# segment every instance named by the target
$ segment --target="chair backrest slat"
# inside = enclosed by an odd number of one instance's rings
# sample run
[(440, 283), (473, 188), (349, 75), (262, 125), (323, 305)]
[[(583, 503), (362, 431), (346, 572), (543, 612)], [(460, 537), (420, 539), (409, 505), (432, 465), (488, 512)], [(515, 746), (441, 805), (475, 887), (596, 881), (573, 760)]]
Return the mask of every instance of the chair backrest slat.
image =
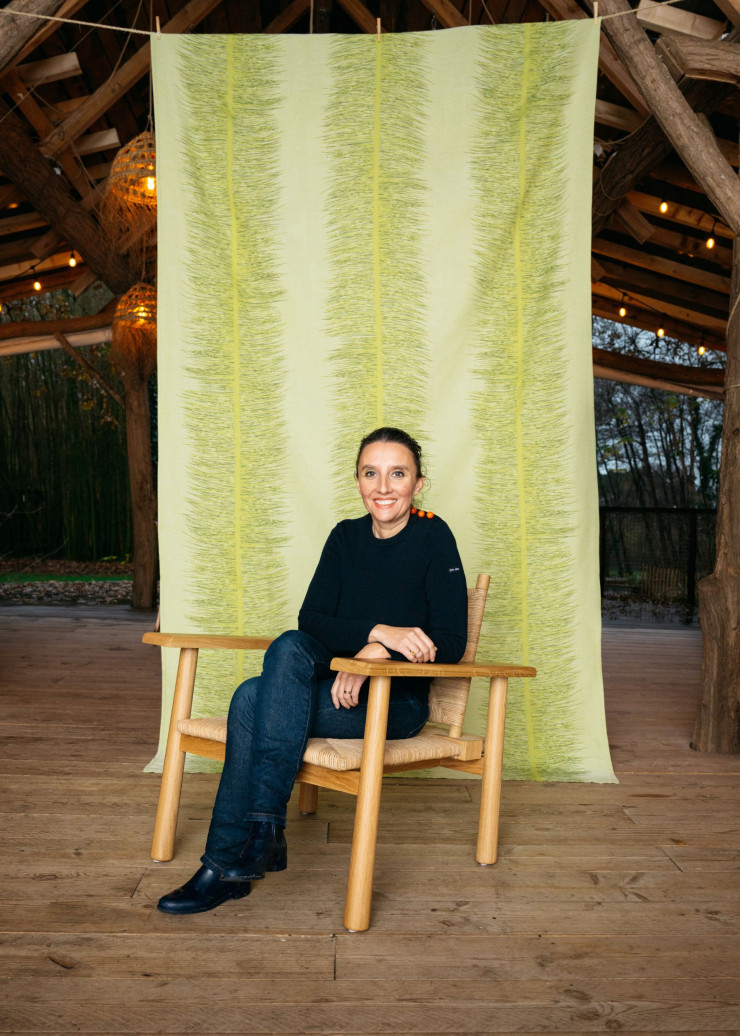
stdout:
[[(435, 678), (431, 684), (429, 700), (431, 721), (449, 725), (452, 736), (459, 736), (467, 704), (470, 686), (470, 678)], [(468, 588), (468, 635), (465, 653), (460, 661), (470, 663), (475, 661), (490, 580), (490, 576), (479, 573), (475, 588)]]

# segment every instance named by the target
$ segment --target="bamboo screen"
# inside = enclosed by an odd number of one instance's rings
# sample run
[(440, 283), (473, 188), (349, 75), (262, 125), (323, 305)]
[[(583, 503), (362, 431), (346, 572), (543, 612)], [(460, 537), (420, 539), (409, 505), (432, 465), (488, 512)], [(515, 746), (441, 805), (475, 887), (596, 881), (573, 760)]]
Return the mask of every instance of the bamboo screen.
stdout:
[[(325, 537), (336, 520), (362, 513), (353, 480), (354, 453), (361, 435), (381, 424), (398, 424), (420, 438), (431, 478), (423, 504), (447, 520), (456, 535), (470, 583), (478, 571), (491, 572), (492, 586), (479, 658), (536, 665), (538, 679), (512, 683), (507, 724), (506, 776), (520, 779), (613, 781), (604, 725), (597, 560), (598, 529), (591, 372), (589, 262), (591, 147), (598, 39), (594, 24), (584, 21), (375, 36), (166, 36), (152, 41), (158, 143), (162, 629), (273, 635), (292, 626)], [(236, 682), (259, 670), (260, 659), (226, 653), (201, 656), (194, 714), (224, 712)], [(482, 729), (485, 687), (474, 687), (467, 716), (469, 729)], [(176, 660), (164, 664), (164, 733)]]

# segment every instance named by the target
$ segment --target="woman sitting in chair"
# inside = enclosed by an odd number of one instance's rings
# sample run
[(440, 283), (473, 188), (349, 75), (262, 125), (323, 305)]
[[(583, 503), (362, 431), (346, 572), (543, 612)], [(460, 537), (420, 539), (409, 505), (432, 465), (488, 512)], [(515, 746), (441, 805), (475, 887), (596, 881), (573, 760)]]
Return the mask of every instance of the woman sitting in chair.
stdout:
[[(299, 614), (298, 630), (281, 634), (267, 650), (261, 676), (244, 681), (235, 692), (229, 709), (225, 761), (201, 867), (185, 885), (160, 899), (158, 906), (161, 911), (183, 914), (207, 911), (225, 901), (249, 895), (250, 882), (287, 867), (286, 807), (309, 737), (363, 738), (367, 706), (365, 676), (330, 671), (332, 656), (456, 664), (464, 654), (467, 632), (467, 596), (465, 576), (454, 538), (444, 521), (411, 505), (424, 484), (419, 443), (401, 430), (387, 427), (374, 430), (361, 442), (356, 465), (356, 483), (368, 515), (338, 523), (329, 536)], [(427, 722), (429, 679), (412, 677), (392, 680), (386, 737), (392, 740), (415, 736)]]

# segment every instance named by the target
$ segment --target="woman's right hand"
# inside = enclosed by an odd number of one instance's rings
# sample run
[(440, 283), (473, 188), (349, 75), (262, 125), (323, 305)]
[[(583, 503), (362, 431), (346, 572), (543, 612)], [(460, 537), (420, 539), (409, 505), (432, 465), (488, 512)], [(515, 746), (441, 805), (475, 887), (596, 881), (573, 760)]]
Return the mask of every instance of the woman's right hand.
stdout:
[(436, 655), (436, 646), (420, 627), (398, 627), (379, 624), (372, 629), (368, 641), (381, 643), (387, 648), (398, 652), (411, 662), (434, 662)]

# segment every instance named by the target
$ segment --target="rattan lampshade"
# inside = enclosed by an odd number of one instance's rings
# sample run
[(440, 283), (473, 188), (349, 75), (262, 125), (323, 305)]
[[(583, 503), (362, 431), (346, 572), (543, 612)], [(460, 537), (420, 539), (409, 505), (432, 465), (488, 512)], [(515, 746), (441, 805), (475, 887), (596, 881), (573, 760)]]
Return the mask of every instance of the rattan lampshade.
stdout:
[(101, 221), (111, 239), (119, 250), (128, 254), (137, 261), (145, 256), (147, 249), (152, 246), (156, 220), (157, 191), (156, 178), (156, 149), (154, 133), (147, 131), (140, 134), (119, 150), (113, 162), (109, 176), (106, 182), (100, 210)]
[(127, 363), (134, 363), (146, 374), (151, 373), (156, 363), (157, 319), (157, 300), (156, 289), (151, 285), (141, 282), (135, 285), (120, 298), (113, 318), (112, 335), (114, 353)]

